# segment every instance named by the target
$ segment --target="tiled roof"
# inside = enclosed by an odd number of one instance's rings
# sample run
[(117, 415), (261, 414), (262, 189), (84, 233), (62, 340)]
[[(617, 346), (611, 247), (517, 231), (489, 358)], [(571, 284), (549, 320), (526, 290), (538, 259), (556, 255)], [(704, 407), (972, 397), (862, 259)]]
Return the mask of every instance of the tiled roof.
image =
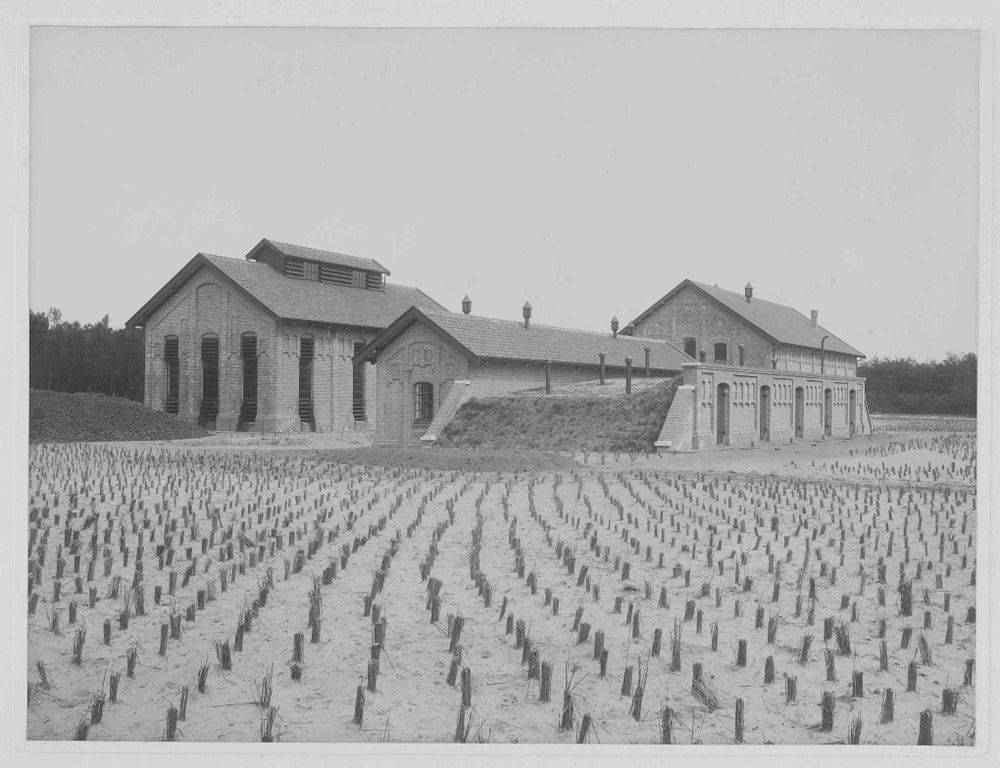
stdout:
[(144, 325), (151, 313), (199, 269), (206, 268), (217, 270), (275, 315), (283, 319), (378, 329), (385, 328), (412, 306), (440, 309), (444, 308), (417, 288), (386, 283), (383, 290), (370, 290), (314, 281), (286, 277), (264, 263), (223, 257), (204, 253), (197, 255), (128, 321), (127, 326)]
[(389, 270), (375, 260), (285, 243), (265, 238), (248, 255), (248, 259), (263, 243), (268, 243), (276, 250), (285, 256), (344, 266), (350, 268), (384, 273), (389, 275)]
[(648, 316), (686, 285), (694, 286), (781, 344), (799, 346), (818, 350), (822, 348), (822, 339), (826, 335), (825, 349), (832, 352), (863, 357), (863, 353), (848, 344), (821, 326), (812, 327), (811, 319), (791, 307), (753, 297), (749, 303), (743, 294), (690, 280), (685, 280), (655, 304), (640, 315), (632, 324), (637, 326)]
[(600, 353), (606, 354), (606, 366), (624, 367), (626, 357), (630, 357), (637, 371), (645, 365), (645, 347), (650, 347), (650, 368), (663, 371), (680, 371), (683, 362), (692, 362), (691, 358), (669, 343), (662, 340), (620, 336), (616, 339), (610, 334), (531, 324), (526, 330), (521, 322), (433, 310), (414, 308), (372, 342), (362, 355), (378, 350), (421, 317), (435, 325), (475, 357), (527, 361), (543, 361), (547, 359), (554, 363), (597, 365)]
[(205, 254), (205, 258), (281, 318), (287, 319), (384, 329), (411, 306), (442, 308), (439, 304), (416, 288), (386, 283), (384, 292), (285, 277), (266, 264)]

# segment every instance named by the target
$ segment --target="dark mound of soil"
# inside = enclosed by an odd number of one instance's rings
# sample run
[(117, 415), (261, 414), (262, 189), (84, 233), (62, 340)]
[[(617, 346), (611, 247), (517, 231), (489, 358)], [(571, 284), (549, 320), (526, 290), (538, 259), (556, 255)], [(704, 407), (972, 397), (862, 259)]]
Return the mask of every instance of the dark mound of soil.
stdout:
[(646, 391), (630, 395), (612, 396), (585, 395), (570, 397), (517, 395), (471, 400), (462, 405), (439, 439), (440, 446), (484, 449), (562, 451), (645, 452), (653, 449), (680, 381), (678, 377)]
[(210, 433), (200, 427), (182, 421), (175, 416), (150, 410), (140, 403), (126, 399), (91, 393), (65, 393), (37, 390), (29, 390), (29, 443), (64, 442), (167, 440), (204, 437)]
[(339, 449), (316, 452), (316, 456), (340, 463), (437, 470), (457, 470), (465, 472), (536, 472), (570, 468), (580, 466), (570, 458), (556, 454), (533, 451), (493, 450), (479, 451), (435, 446), (408, 448), (386, 448), (368, 447), (356, 449)]

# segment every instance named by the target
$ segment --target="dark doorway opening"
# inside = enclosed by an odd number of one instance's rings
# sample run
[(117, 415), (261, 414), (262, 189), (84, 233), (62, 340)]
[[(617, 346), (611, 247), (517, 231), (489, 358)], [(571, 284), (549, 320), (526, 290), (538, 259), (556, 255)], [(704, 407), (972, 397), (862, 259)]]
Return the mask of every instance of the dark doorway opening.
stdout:
[(358, 360), (358, 356), (361, 350), (365, 346), (365, 342), (354, 342), (354, 357), (353, 378), (352, 405), (353, 417), (355, 421), (366, 421), (365, 392), (365, 370), (364, 363)]
[(855, 390), (851, 390), (849, 394), (849, 433), (852, 437), (856, 432), (856, 417), (857, 399)]
[(179, 407), (179, 353), (177, 336), (167, 336), (164, 340), (164, 357), (166, 368), (167, 385), (164, 409), (166, 413), (178, 415)]
[(241, 337), (241, 357), (243, 381), (241, 407), (237, 427), (237, 431), (246, 431), (255, 422), (258, 408), (258, 371), (257, 336), (253, 333), (243, 333)]
[(824, 436), (832, 436), (832, 390), (828, 388), (824, 392)]
[(311, 432), (316, 430), (313, 401), (313, 369), (315, 346), (315, 340), (311, 337), (301, 337), (300, 342), (299, 367), (299, 397), (298, 408), (300, 423), (307, 425)]
[(759, 433), (761, 441), (770, 441), (771, 407), (771, 389), (769, 385), (760, 386), (759, 405), (759, 423), (760, 431)]
[(796, 387), (795, 392), (794, 417), (794, 433), (795, 437), (800, 438), (804, 437), (804, 391), (803, 387)]
[(213, 334), (207, 334), (202, 337), (201, 348), (202, 376), (202, 398), (200, 403), (198, 424), (209, 430), (215, 430), (219, 407), (219, 338)]
[(728, 384), (723, 383), (718, 385), (717, 390), (717, 444), (722, 445), (729, 445), (730, 414), (730, 389)]

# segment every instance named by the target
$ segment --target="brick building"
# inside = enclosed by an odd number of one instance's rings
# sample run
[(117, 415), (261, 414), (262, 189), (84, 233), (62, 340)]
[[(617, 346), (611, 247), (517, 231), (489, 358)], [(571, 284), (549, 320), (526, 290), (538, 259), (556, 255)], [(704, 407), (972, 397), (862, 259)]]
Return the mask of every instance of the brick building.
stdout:
[(714, 445), (750, 446), (768, 442), (843, 437), (871, 433), (863, 378), (857, 377), (857, 363), (862, 353), (819, 325), (816, 310), (806, 317), (793, 308), (754, 297), (751, 284), (741, 294), (686, 279), (631, 322), (624, 332), (668, 340), (684, 350), (690, 360), (684, 366), (683, 385), (679, 388), (657, 446), (674, 450), (695, 450)]
[(371, 422), (375, 416), (375, 368), (371, 364), (354, 366), (355, 354), (411, 306), (440, 309), (440, 305), (418, 289), (387, 283), (389, 271), (376, 261), (263, 239), (242, 260), (198, 253), (130, 319), (126, 325), (145, 329), (145, 404), (152, 409), (166, 411), (213, 429), (269, 431), (336, 430)]
[(678, 374), (688, 357), (667, 341), (543, 326), (530, 323), (531, 307), (525, 304), (523, 323), (471, 315), (471, 304), (465, 299), (462, 314), (412, 307), (360, 351), (359, 361), (377, 361), (377, 400), (376, 445), (432, 442), (466, 399), (499, 395), (522, 390), (624, 375), (627, 365), (639, 375), (663, 376)]

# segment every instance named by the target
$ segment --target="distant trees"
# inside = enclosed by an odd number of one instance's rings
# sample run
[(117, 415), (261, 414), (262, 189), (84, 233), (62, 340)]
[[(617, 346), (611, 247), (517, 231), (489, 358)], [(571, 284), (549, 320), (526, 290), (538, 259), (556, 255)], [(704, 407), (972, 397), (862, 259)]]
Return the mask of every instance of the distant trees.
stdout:
[(961, 356), (949, 352), (944, 362), (931, 361), (920, 363), (911, 358), (873, 358), (859, 365), (858, 375), (866, 378), (867, 399), (870, 411), (878, 413), (916, 413), (929, 414), (976, 415), (977, 375), (977, 356), (972, 353)]
[(64, 322), (60, 310), (53, 308), (46, 313), (31, 311), (29, 323), (29, 384), (30, 388), (69, 392), (96, 392), (142, 401), (144, 384), (143, 333), (138, 329), (111, 329), (107, 314), (99, 323), (82, 325), (78, 322)]

